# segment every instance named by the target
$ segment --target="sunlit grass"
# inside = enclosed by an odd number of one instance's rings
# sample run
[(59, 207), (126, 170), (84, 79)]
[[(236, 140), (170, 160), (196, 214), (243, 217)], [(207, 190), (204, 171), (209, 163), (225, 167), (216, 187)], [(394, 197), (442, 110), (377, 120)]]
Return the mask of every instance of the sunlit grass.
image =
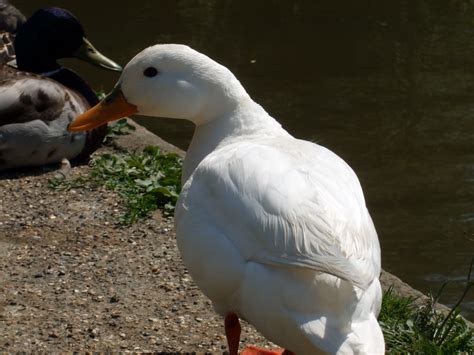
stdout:
[(383, 331), (386, 344), (387, 352), (397, 354), (474, 354), (474, 334), (461, 316), (459, 306), (474, 283), (472, 276), (473, 263), (471, 262), (465, 288), (456, 305), (448, 313), (436, 311), (435, 306), (447, 284), (443, 285), (435, 297), (430, 297), (420, 306), (416, 304), (414, 298), (408, 298), (397, 295), (391, 288), (384, 293), (381, 312), (379, 316), (379, 321)]
[(107, 154), (94, 158), (91, 163), (91, 169), (88, 176), (83, 176), (73, 179), (54, 178), (49, 180), (49, 187), (56, 190), (68, 190), (72, 188), (104, 186), (117, 192), (121, 198), (126, 212), (120, 218), (120, 223), (131, 224), (147, 216), (154, 210), (161, 208), (165, 214), (172, 214), (180, 191), (180, 185), (182, 160), (177, 154), (162, 153), (158, 147), (147, 147), (142, 152), (136, 153), (127, 152), (115, 154)]

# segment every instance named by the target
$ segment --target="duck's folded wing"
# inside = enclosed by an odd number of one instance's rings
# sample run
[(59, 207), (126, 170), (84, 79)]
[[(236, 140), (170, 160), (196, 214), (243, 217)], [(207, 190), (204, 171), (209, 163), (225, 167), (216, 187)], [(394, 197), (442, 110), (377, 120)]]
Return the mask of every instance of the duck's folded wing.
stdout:
[(19, 72), (5, 66), (0, 66), (0, 126), (16, 123), (23, 123), (37, 120), (41, 120), (47, 123), (59, 118), (68, 119), (63, 115), (69, 115), (71, 120), (81, 113), (87, 108), (87, 104), (76, 94), (62, 85), (54, 81), (36, 75)]
[(366, 206), (359, 182), (352, 170), (342, 159), (323, 147), (307, 142), (294, 140), (289, 146), (279, 147), (257, 144), (241, 144), (222, 149), (211, 155), (201, 163), (192, 178), (191, 186), (184, 199), (196, 205), (191, 207), (213, 216), (213, 223), (218, 223), (221, 229), (246, 259), (268, 264), (309, 268), (337, 276), (365, 289), (380, 272), (380, 252), (377, 235)]
[(0, 32), (0, 64), (5, 64), (10, 62), (14, 60), (15, 58), (14, 44), (13, 43), (14, 39), (14, 35), (10, 33), (6, 32)]

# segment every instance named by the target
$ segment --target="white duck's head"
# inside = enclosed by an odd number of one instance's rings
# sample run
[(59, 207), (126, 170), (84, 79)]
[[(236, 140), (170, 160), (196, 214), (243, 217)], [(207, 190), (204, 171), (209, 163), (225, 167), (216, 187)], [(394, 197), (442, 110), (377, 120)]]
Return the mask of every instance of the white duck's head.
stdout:
[(249, 97), (241, 84), (227, 68), (217, 63), (208, 57), (184, 45), (172, 44), (164, 44), (150, 47), (144, 50), (132, 59), (126, 66), (114, 90), (99, 104), (84, 114), (78, 117), (68, 128), (72, 131), (89, 130), (109, 121), (133, 114), (148, 116), (187, 119), (198, 125), (206, 123), (231, 111), (243, 100)]

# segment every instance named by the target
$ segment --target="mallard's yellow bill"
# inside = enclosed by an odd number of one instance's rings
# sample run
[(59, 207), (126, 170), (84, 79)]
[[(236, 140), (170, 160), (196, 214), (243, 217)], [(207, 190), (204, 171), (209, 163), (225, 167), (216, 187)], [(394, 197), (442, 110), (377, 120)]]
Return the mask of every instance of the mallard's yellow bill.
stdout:
[(110, 59), (106, 57), (97, 50), (87, 38), (83, 37), (83, 42), (81, 46), (76, 51), (73, 56), (95, 65), (104, 69), (121, 72), (122, 71), (122, 67)]
[(110, 121), (117, 120), (117, 119), (137, 113), (137, 107), (127, 102), (123, 94), (118, 87), (98, 104), (79, 116), (69, 125), (68, 130), (72, 132), (75, 132), (91, 130), (104, 124)]

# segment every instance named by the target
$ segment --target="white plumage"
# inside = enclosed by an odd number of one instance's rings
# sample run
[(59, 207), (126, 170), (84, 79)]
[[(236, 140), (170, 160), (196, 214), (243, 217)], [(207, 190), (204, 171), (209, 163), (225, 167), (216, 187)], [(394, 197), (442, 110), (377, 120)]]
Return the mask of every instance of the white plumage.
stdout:
[[(182, 257), (199, 287), (214, 303), (216, 310), (223, 315), (233, 312), (257, 327), (268, 339), (298, 354), (315, 353), (315, 347), (330, 353), (383, 353), (383, 339), (376, 318), (380, 307), (381, 293), (378, 277), (380, 270), (380, 251), (376, 232), (366, 207), (360, 185), (352, 169), (335, 154), (321, 146), (293, 138), (262, 111), (259, 118), (268, 120), (269, 126), (265, 134), (242, 135), (226, 139), (204, 158), (185, 181), (176, 214), (176, 232)], [(188, 153), (192, 159), (193, 147), (202, 141), (194, 139)]]
[[(183, 187), (177, 206), (175, 221), (178, 245), (184, 261), (196, 283), (213, 302), (216, 311), (225, 316), (233, 313), (253, 324), (268, 339), (296, 354), (336, 353), (341, 354), (380, 354), (384, 352), (383, 336), (376, 319), (381, 304), (380, 269), (380, 250), (376, 232), (366, 207), (361, 186), (352, 169), (334, 153), (316, 144), (294, 138), (249, 97), (242, 86), (229, 70), (190, 48), (179, 45), (157, 45), (141, 52), (125, 68), (116, 90), (122, 90), (125, 101), (143, 115), (188, 119), (196, 124), (196, 130), (184, 162)], [(88, 120), (80, 118), (76, 126), (81, 127)], [(144, 74), (154, 72), (150, 67), (155, 68), (158, 75), (151, 77)]]

